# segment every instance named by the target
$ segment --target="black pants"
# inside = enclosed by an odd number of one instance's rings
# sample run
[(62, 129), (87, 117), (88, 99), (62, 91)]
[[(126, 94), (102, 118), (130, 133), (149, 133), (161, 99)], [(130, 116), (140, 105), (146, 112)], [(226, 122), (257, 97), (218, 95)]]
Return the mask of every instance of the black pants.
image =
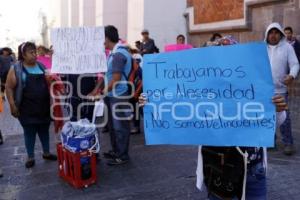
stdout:
[(5, 85), (7, 78), (8, 72), (4, 72), (6, 73), (2, 74), (0, 78), (1, 78), (1, 92), (4, 93), (5, 89)]

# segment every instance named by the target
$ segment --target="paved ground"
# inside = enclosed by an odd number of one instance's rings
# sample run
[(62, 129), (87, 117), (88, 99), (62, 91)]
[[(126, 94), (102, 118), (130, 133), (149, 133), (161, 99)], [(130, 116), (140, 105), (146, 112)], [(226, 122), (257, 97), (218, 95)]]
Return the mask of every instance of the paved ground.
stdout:
[[(105, 165), (104, 160), (98, 164), (98, 183), (86, 189), (80, 190), (74, 189), (60, 179), (57, 174), (57, 163), (42, 161), (39, 142), (37, 139), (36, 156), (36, 166), (32, 169), (28, 170), (24, 168), (24, 163), (26, 156), (23, 140), (22, 131), (17, 121), (11, 118), (6, 110), (5, 115), (1, 114), (0, 121), (0, 126), (2, 131), (5, 135), (5, 144), (0, 147), (0, 165), (4, 172), (4, 177), (0, 179), (0, 200), (10, 200), (15, 199), (26, 200), (69, 199), (73, 200), (90, 199), (119, 200), (154, 200), (158, 199), (173, 200), (205, 199), (206, 194), (197, 190), (195, 186), (196, 181), (195, 176), (197, 153), (197, 148), (191, 147), (157, 146), (153, 147), (145, 146), (143, 135), (136, 135), (132, 137), (131, 150), (131, 155), (132, 159), (131, 163), (125, 166), (113, 167), (109, 167)], [(268, 199), (273, 200), (295, 200), (300, 198), (300, 175), (299, 171), (300, 163), (300, 152), (290, 158), (282, 155), (281, 151), (269, 152), (268, 191)], [(300, 117), (298, 104), (300, 99), (294, 99), (289, 106), (295, 111), (292, 113), (293, 119), (293, 129), (296, 140), (296, 147), (300, 148), (300, 128), (299, 121)], [(108, 136), (104, 135), (102, 140), (103, 146), (102, 151), (107, 150)], [(55, 139), (52, 134), (52, 148), (54, 152)]]

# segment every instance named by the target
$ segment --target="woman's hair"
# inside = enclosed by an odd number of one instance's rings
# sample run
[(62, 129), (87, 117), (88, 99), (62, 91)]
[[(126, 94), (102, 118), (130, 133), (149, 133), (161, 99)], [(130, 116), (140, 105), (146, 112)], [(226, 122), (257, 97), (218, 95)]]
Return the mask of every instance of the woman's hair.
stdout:
[(222, 38), (222, 35), (218, 33), (214, 33), (210, 39), (211, 42), (214, 42), (215, 41), (217, 37)]
[(18, 61), (24, 61), (24, 55), (26, 51), (31, 50), (35, 50), (37, 49), (35, 44), (31, 42), (25, 42), (18, 46)]
[(179, 35), (178, 35), (176, 39), (178, 40), (179, 38), (183, 38), (183, 40), (185, 40), (185, 36), (181, 34)]
[(0, 54), (1, 56), (4, 52), (4, 51), (8, 52), (9, 56), (10, 55), (13, 53), (11, 48), (7, 47), (5, 47), (1, 49)]

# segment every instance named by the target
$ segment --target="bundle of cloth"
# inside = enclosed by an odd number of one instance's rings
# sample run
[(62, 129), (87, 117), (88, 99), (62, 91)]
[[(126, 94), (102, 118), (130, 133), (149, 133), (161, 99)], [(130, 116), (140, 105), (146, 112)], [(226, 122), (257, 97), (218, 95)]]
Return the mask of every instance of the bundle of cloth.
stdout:
[(94, 153), (98, 153), (100, 149), (100, 145), (99, 143), (98, 136), (95, 124), (91, 123), (90, 123), (88, 119), (82, 119), (76, 122), (70, 122), (70, 121), (65, 123), (61, 131), (61, 138), (63, 146), (72, 152), (79, 152), (88, 150), (94, 152)]

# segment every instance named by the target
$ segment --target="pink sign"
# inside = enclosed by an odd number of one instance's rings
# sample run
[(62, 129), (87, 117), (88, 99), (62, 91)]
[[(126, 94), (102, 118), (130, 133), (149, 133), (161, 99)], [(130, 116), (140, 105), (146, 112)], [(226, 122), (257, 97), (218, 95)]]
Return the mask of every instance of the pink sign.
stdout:
[(177, 51), (189, 49), (193, 48), (193, 46), (189, 44), (169, 44), (171, 45), (166, 45), (165, 48), (165, 52)]
[(47, 69), (51, 69), (52, 62), (51, 57), (47, 56), (39, 56), (38, 55), (37, 60), (44, 65)]

